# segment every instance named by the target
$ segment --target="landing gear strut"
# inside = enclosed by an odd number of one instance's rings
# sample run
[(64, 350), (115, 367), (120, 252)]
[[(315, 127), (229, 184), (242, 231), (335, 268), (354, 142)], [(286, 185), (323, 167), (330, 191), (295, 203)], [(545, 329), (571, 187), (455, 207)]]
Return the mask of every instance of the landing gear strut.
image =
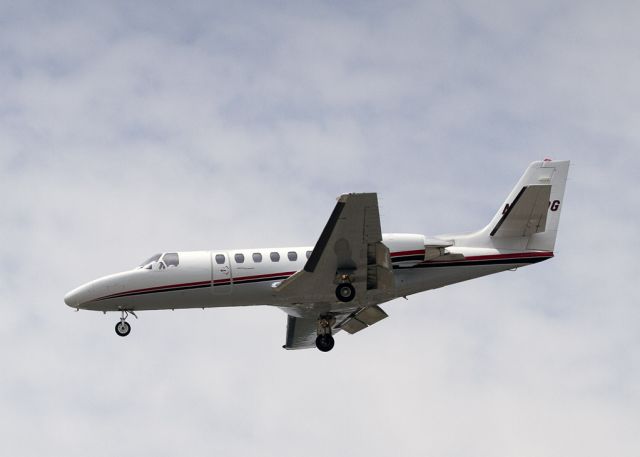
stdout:
[(318, 320), (317, 335), (318, 335), (315, 342), (318, 349), (323, 352), (327, 352), (331, 350), (334, 346), (335, 342), (332, 333), (332, 326), (335, 322), (335, 318), (331, 316), (321, 316)]
[(129, 311), (121, 310), (121, 316), (120, 321), (116, 324), (115, 329), (117, 335), (124, 337), (128, 335), (131, 331), (131, 326), (126, 320), (129, 314), (131, 314), (137, 318), (137, 317), (133, 311)]

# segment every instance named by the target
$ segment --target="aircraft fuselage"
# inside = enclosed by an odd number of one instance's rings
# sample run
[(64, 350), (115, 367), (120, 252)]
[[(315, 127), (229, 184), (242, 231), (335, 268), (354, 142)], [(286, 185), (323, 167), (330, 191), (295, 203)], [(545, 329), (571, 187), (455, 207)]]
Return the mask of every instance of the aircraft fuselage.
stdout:
[[(179, 265), (164, 265), (161, 261), (97, 279), (71, 291), (65, 298), (65, 302), (73, 308), (99, 311), (131, 311), (261, 305), (273, 305), (283, 307), (298, 305), (296, 298), (289, 299), (274, 290), (274, 286), (303, 268), (312, 247), (289, 248), (178, 252)], [(329, 310), (342, 310), (382, 303), (397, 298), (498, 272), (520, 267), (551, 258), (553, 253), (544, 251), (523, 253), (483, 248), (448, 248), (450, 254), (463, 254), (461, 260), (424, 260), (425, 248), (408, 251), (394, 250), (393, 242), (387, 242), (393, 263), (394, 287), (389, 291), (367, 294), (366, 302), (355, 300), (348, 305), (336, 299)]]

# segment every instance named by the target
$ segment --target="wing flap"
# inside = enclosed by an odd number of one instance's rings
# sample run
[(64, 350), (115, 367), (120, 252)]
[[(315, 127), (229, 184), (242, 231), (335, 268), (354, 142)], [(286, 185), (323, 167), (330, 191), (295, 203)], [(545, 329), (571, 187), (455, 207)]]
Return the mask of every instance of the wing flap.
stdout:
[(346, 331), (351, 334), (356, 333), (380, 321), (388, 316), (384, 310), (376, 305), (370, 307), (362, 308), (348, 316), (345, 320), (338, 324), (337, 327)]

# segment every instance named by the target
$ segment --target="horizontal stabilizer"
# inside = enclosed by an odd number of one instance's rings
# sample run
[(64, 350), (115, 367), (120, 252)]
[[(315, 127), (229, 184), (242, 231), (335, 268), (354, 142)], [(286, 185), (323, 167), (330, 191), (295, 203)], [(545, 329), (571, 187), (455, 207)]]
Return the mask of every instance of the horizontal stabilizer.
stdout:
[(517, 195), (511, 204), (507, 203), (503, 211), (502, 216), (490, 234), (493, 237), (528, 237), (535, 233), (544, 232), (546, 228), (547, 216), (550, 204), (551, 184), (546, 184), (540, 185), (536, 184), (523, 187)]

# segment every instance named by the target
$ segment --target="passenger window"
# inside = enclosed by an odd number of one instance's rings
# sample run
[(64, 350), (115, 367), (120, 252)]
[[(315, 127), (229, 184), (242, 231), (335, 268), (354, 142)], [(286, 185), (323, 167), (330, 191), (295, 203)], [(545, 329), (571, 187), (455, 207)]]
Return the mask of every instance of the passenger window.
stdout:
[(165, 253), (162, 259), (167, 268), (170, 267), (177, 267), (179, 264), (179, 257), (177, 253)]
[(215, 257), (215, 260), (217, 264), (221, 264), (225, 263), (225, 256), (221, 254), (217, 254)]
[(306, 258), (309, 259), (311, 255), (312, 251), (310, 250), (308, 251), (306, 251)]
[(244, 263), (244, 255), (242, 254), (235, 254), (235, 259), (236, 263)]
[(253, 260), (255, 263), (259, 263), (262, 262), (262, 254), (260, 253), (253, 253), (252, 256)]
[(280, 260), (280, 254), (277, 252), (271, 252), (270, 254), (270, 258), (272, 262), (279, 262)]
[(297, 253), (293, 251), (289, 251), (287, 255), (289, 260), (292, 261), (296, 261), (297, 259)]

